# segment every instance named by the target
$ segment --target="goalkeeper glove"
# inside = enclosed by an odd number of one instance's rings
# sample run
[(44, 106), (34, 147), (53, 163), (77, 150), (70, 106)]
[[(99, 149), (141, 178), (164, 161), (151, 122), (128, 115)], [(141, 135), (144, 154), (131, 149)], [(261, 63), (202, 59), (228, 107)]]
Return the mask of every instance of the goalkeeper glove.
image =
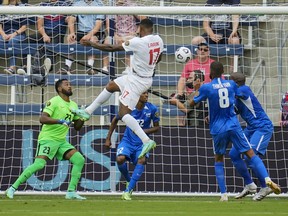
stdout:
[(70, 121), (65, 120), (61, 119), (59, 121), (58, 119), (58, 124), (61, 124), (67, 127), (69, 127), (72, 122)]

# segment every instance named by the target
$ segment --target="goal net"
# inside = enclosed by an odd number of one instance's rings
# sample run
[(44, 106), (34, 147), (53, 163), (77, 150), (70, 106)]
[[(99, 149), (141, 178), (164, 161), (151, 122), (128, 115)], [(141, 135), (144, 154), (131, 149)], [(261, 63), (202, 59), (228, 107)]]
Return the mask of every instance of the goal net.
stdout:
[[(204, 15), (217, 19), (231, 19), (230, 14), (240, 14), (238, 30), (242, 39), (241, 44), (232, 45), (228, 44), (210, 45), (210, 58), (222, 62), (225, 67), (225, 76), (229, 76), (234, 71), (243, 72), (247, 77), (247, 83), (252, 89), (273, 122), (274, 130), (267, 152), (263, 159), (272, 179), (281, 186), (283, 193), (287, 193), (287, 163), (288, 159), (287, 144), (287, 128), (279, 127), (281, 100), (287, 89), (287, 13), (281, 12), (288, 8), (284, 5), (269, 7), (255, 7), (244, 4), (238, 7), (218, 7), (210, 8), (179, 1), (135, 1), (138, 5), (125, 8), (118, 6), (112, 1), (104, 1), (103, 7), (91, 6), (87, 7), (71, 5), (71, 2), (58, 2), (59, 5), (41, 5), (38, 1), (33, 5), (21, 5), (17, 7), (1, 6), (2, 15), (0, 21), (2, 26), (9, 24), (12, 32), (7, 31), (6, 35), (24, 36), (17, 40), (0, 42), (0, 138), (0, 187), (3, 192), (14, 182), (24, 169), (33, 162), (37, 144), (37, 137), (41, 128), (39, 117), (46, 101), (56, 95), (54, 84), (57, 79), (68, 78), (73, 86), (73, 100), (80, 106), (87, 106), (96, 98), (112, 77), (124, 75), (128, 71), (133, 54), (124, 52), (108, 53), (80, 45), (79, 41), (69, 42), (71, 26), (67, 26), (67, 17), (71, 16), (75, 17), (75, 32), (78, 37), (83, 37), (76, 22), (81, 20), (80, 16), (89, 16), (100, 23), (94, 38), (101, 43), (115, 43), (130, 37), (123, 35), (121, 39), (116, 37), (117, 15), (121, 15), (122, 24), (119, 28), (130, 29), (129, 23), (135, 21), (139, 25), (139, 17), (146, 16), (153, 20), (155, 25), (154, 29), (163, 39), (165, 46), (162, 60), (157, 67), (152, 87), (154, 91), (159, 92), (168, 97), (177, 91), (177, 84), (185, 65), (175, 61), (175, 51), (182, 46), (189, 48), (196, 59), (197, 45), (192, 45), (192, 38), (204, 34), (203, 25)], [(149, 101), (159, 107), (160, 117), (160, 130), (151, 136), (157, 143), (157, 148), (152, 151), (143, 175), (135, 188), (137, 192), (162, 194), (215, 194), (219, 192), (214, 171), (213, 147), (208, 125), (204, 124), (203, 117), (195, 117), (196, 110), (188, 122), (186, 117), (181, 111), (154, 92), (149, 95)], [(85, 164), (77, 190), (85, 192), (119, 192), (125, 189), (124, 179), (120, 174), (115, 161), (116, 149), (125, 129), (123, 124), (119, 125), (113, 135), (112, 149), (108, 150), (103, 146), (112, 117), (116, 114), (119, 106), (118, 98), (119, 94), (115, 94), (110, 100), (95, 111), (92, 117), (78, 133), (71, 127), (67, 140), (77, 148), (85, 157)], [(55, 159), (48, 162), (46, 167), (34, 175), (25, 183), (19, 187), (19, 191), (45, 192), (50, 191), (57, 192), (66, 191), (70, 177), (71, 166), (68, 161), (59, 161)], [(245, 186), (242, 179), (236, 172), (227, 153), (225, 161), (225, 170), (228, 193), (239, 193)], [(46, 35), (42, 32), (46, 24), (43, 20), (54, 24), (58, 32), (51, 34), (46, 28)], [(45, 68), (45, 61), (48, 57), (52, 62), (52, 67), (48, 74)], [(13, 29), (13, 22), (19, 22), (27, 27)], [(131, 174), (134, 166), (129, 163), (129, 167)]]

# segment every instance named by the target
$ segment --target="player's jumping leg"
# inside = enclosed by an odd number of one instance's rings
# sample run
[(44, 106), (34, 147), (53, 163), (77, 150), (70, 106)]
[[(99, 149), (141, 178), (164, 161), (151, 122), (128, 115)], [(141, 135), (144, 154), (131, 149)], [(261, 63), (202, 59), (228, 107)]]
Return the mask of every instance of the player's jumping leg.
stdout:
[[(251, 166), (253, 170), (253, 172), (258, 173), (260, 178), (266, 179), (265, 180), (267, 187), (271, 188), (274, 193), (276, 194), (280, 194), (281, 192), (281, 190), (279, 186), (271, 180), (266, 169), (266, 168), (263, 163), (261, 159), (256, 155), (255, 155), (251, 157), (249, 163), (251, 163)], [(249, 151), (252, 151), (254, 155), (254, 153), (252, 149)], [(247, 154), (246, 155), (249, 157)]]
[[(108, 91), (107, 88), (104, 88), (103, 90), (92, 103), (93, 104), (89, 105), (86, 109), (83, 109), (71, 110), (72, 112), (73, 113), (86, 121), (87, 120), (89, 120), (92, 113), (105, 102), (110, 98), (114, 91), (112, 92)], [(117, 87), (118, 89), (118, 86)]]
[(224, 201), (228, 201), (228, 197), (226, 191), (226, 187), (224, 167), (224, 163), (222, 162), (215, 162), (214, 166), (215, 170), (215, 173), (218, 185), (221, 193), (221, 197), (219, 201), (223, 202)]
[(145, 157), (141, 157), (143, 158), (138, 159), (138, 161), (137, 165), (136, 165), (134, 170), (130, 181), (128, 186), (124, 192), (122, 196), (122, 199), (127, 201), (131, 200), (131, 196), (134, 188), (135, 188), (137, 182), (138, 182), (142, 175), (144, 171), (144, 166), (146, 158)]
[(83, 157), (78, 151), (74, 153), (69, 160), (73, 165), (71, 172), (71, 179), (68, 187), (68, 191), (66, 194), (65, 198), (68, 199), (86, 200), (86, 198), (79, 195), (75, 192), (79, 181), (81, 176), (82, 169), (84, 165), (85, 161), (84, 157)]
[(5, 193), (8, 198), (13, 199), (15, 191), (16, 191), (21, 184), (27, 181), (32, 175), (33, 174), (40, 170), (44, 168), (46, 164), (46, 160), (41, 158), (36, 158), (34, 162), (34, 163), (27, 167), (17, 179), (13, 185), (7, 189)]
[(240, 175), (243, 177), (245, 186), (242, 192), (234, 197), (236, 198), (234, 199), (239, 199), (244, 197), (250, 194), (255, 194), (257, 191), (257, 187), (255, 183), (252, 180), (251, 176), (248, 171), (247, 167), (245, 163), (241, 157), (240, 153), (232, 146), (231, 151), (230, 149), (229, 155), (231, 159), (234, 166)]

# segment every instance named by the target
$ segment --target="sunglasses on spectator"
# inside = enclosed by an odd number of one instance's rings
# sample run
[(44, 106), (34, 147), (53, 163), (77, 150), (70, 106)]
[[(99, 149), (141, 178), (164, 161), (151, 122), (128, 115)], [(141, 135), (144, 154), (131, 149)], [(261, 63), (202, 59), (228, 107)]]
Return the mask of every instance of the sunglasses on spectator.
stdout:
[(207, 52), (210, 50), (207, 48), (200, 48), (197, 50)]

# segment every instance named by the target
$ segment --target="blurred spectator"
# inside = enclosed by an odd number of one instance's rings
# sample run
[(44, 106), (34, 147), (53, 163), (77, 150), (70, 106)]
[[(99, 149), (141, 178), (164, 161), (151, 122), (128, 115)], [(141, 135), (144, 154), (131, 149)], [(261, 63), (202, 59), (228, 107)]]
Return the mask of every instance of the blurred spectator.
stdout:
[[(192, 39), (192, 44), (198, 44), (205, 41), (209, 44), (241, 44), (241, 37), (238, 31), (239, 21), (239, 15), (215, 15), (211, 16), (204, 16), (203, 26), (205, 33), (201, 36), (197, 36)], [(240, 4), (240, 0), (207, 0), (206, 5), (209, 6), (229, 6), (233, 5), (237, 6)]]
[[(187, 80), (190, 76), (192, 72), (196, 70), (200, 70), (204, 75), (204, 81), (205, 83), (210, 82), (210, 65), (214, 60), (209, 57), (210, 53), (208, 44), (206, 43), (199, 43), (197, 47), (197, 49), (195, 58), (187, 62), (184, 67), (181, 76), (178, 81), (176, 98), (177, 99), (181, 101), (185, 101), (186, 99), (186, 95), (191, 93), (193, 92), (193, 88), (189, 87), (189, 83), (187, 86)], [(186, 124), (186, 118), (179, 115), (178, 120), (178, 125), (181, 126), (185, 126)]]
[[(13, 44), (15, 44), (22, 43), (25, 38), (26, 38), (26, 34), (25, 32), (27, 28), (28, 22), (28, 18), (24, 15), (2, 15), (0, 18), (0, 43), (3, 43), (8, 45), (9, 46), (13, 46)], [(10, 59), (9, 68), (4, 68), (4, 72), (8, 74), (15, 74), (16, 72), (16, 62), (17, 58), (16, 55), (12, 55), (8, 58)], [(8, 0), (3, 2), (3, 5), (0, 6), (1, 10), (5, 10), (5, 7), (12, 6), (25, 6), (18, 0)], [(23, 74), (23, 70), (18, 70), (17, 73), (22, 74)]]
[(280, 122), (280, 126), (287, 127), (288, 123), (288, 92), (286, 92), (283, 96), (281, 102), (281, 106), (280, 113), (281, 111), (280, 115), (281, 113)]
[[(211, 15), (204, 17), (203, 26), (205, 33), (201, 36), (197, 36), (192, 39), (192, 44), (198, 44), (201, 42), (205, 41), (209, 44), (241, 44), (241, 36), (238, 31), (239, 23), (239, 15)], [(240, 0), (207, 0), (206, 5), (209, 6), (230, 6), (232, 5), (237, 6), (240, 4)], [(234, 65), (233, 58), (230, 58), (230, 65), (229, 72), (238, 72), (234, 70)]]
[[(37, 24), (37, 33), (29, 36), (28, 41), (29, 39), (29, 43), (40, 43), (48, 44), (52, 43), (56, 44), (60, 43), (64, 43), (64, 38), (66, 33), (67, 25), (66, 26), (67, 20), (67, 16), (65, 15), (43, 15), (37, 17), (36, 26)], [(34, 57), (36, 58), (40, 58), (41, 63), (45, 56), (46, 57), (50, 58), (52, 62), (52, 66), (55, 61), (55, 53), (52, 52), (48, 50), (47, 51), (45, 46), (39, 46), (38, 48), (38, 52), (36, 53), (40, 54)], [(40, 6), (57, 6), (59, 7), (64, 6), (70, 6), (71, 2), (69, 1), (51, 0), (47, 2), (42, 2), (41, 1)], [(53, 67), (51, 67), (52, 71)]]
[(186, 125), (191, 126), (202, 126), (204, 125), (205, 117), (208, 116), (208, 110), (207, 103), (205, 102), (201, 102), (197, 104), (194, 106), (190, 106), (191, 101), (193, 100), (194, 96), (198, 96), (198, 91), (200, 87), (204, 82), (204, 75), (202, 71), (198, 70), (193, 70), (190, 74), (186, 82), (186, 86), (188, 86), (191, 90), (192, 88), (192, 92), (186, 94), (186, 96), (185, 100), (180, 100), (176, 98), (171, 98), (169, 101), (170, 104), (175, 105), (183, 112), (186, 113), (187, 119), (185, 119), (185, 124), (182, 126)]
[[(143, 19), (144, 19), (148, 18), (146, 16), (134, 15), (116, 15), (115, 18), (115, 22), (114, 43), (116, 44), (120, 44), (136, 36), (139, 32), (139, 26), (137, 26), (137, 23)], [(136, 6), (138, 5), (132, 1), (134, 0), (117, 0), (116, 5), (117, 6)], [(122, 72), (127, 74), (130, 70), (130, 56), (126, 54), (125, 59), (125, 63), (126, 69)], [(103, 66), (102, 70), (107, 71), (108, 71), (109, 61), (109, 60), (108, 56), (107, 56), (103, 58)], [(106, 22), (106, 26), (109, 36), (109, 19), (107, 19)], [(106, 37), (104, 44), (108, 44), (110, 43), (109, 38), (110, 37)]]
[[(105, 35), (102, 28), (102, 24), (105, 17), (104, 15), (98, 15), (94, 14), (92, 15), (83, 15), (69, 16), (67, 20), (68, 22), (68, 28), (69, 32), (67, 40), (69, 44), (72, 44), (78, 42), (83, 39), (92, 41), (93, 42), (103, 42)], [(103, 2), (100, 0), (81, 0), (74, 3), (73, 6), (103, 6)], [(71, 74), (72, 61), (66, 58), (65, 62), (65, 66), (61, 68), (61, 74)], [(95, 73), (92, 68), (94, 64), (94, 56), (88, 56), (87, 64), (91, 67), (85, 73), (92, 75)], [(77, 23), (77, 31), (75, 31), (75, 23)]]

